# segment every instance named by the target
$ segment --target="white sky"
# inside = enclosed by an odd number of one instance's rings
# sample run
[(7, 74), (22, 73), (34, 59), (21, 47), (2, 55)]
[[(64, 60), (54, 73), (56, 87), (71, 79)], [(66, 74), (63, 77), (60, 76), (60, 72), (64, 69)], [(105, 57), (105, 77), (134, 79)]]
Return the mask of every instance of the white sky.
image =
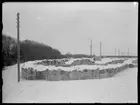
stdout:
[(53, 47), (58, 49), (63, 54), (68, 52), (75, 53), (86, 54), (90, 54), (90, 47), (89, 49), (90, 42), (90, 38), (92, 38), (93, 48), (93, 53), (99, 56), (99, 48), (100, 40), (102, 43), (102, 54), (115, 54), (115, 48), (117, 49), (119, 48), (121, 52), (127, 53), (128, 47), (131, 54), (137, 55), (138, 31), (138, 3), (130, 2), (121, 3), (117, 2), (117, 3), (113, 2), (111, 3), (107, 2), (103, 3), (103, 2), (74, 3), (71, 2), (67, 3), (44, 3), (19, 3), (3, 3), (3, 12), (2, 18), (4, 29), (3, 27), (3, 32), (10, 36), (15, 37), (17, 36), (16, 32), (16, 13), (19, 12), (20, 14), (20, 40), (28, 39), (37, 41), (42, 42)]

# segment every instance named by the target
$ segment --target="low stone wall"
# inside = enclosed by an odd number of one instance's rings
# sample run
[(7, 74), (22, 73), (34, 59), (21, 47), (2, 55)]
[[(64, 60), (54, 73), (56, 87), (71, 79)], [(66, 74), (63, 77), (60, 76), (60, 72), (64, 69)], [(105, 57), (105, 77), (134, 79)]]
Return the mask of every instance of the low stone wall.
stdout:
[(138, 64), (138, 59), (134, 60), (133, 59), (132, 63), (137, 64)]
[(53, 81), (68, 80), (77, 80), (92, 79), (99, 79), (111, 77), (117, 73), (122, 71), (128, 68), (131, 68), (136, 66), (132, 64), (126, 64), (126, 65), (116, 68), (107, 69), (101, 70), (98, 69), (94, 70), (88, 70), (86, 69), (82, 71), (72, 70), (74, 71), (65, 71), (58, 69), (60, 70), (50, 70), (40, 71), (34, 70), (31, 68), (27, 68), (29, 69), (22, 68), (22, 78), (29, 80), (44, 79), (42, 80)]
[(37, 64), (41, 65), (40, 64), (45, 66), (52, 65), (61, 65), (65, 64), (66, 61), (69, 61), (67, 60), (58, 61), (56, 60), (50, 60), (52, 61), (48, 60), (43, 60), (45, 61), (38, 62), (35, 64), (39, 65)]
[(114, 60), (114, 61), (106, 63), (107, 64), (113, 64), (122, 63), (126, 60)]
[(42, 61), (41, 62), (37, 62), (36, 65), (40, 65), (40, 64), (45, 66), (52, 65), (65, 67), (69, 67), (72, 66), (85, 64), (92, 65), (94, 64), (94, 62), (89, 60), (90, 59), (82, 59), (73, 61), (71, 64), (64, 64), (68, 61), (70, 60), (66, 59), (64, 60), (59, 61), (55, 60), (50, 60), (52, 61), (48, 60)]
[(94, 63), (95, 62), (88, 60), (90, 59), (82, 59), (80, 60), (76, 60), (70, 65), (73, 66), (78, 65), (82, 65), (86, 64), (89, 65), (93, 65)]

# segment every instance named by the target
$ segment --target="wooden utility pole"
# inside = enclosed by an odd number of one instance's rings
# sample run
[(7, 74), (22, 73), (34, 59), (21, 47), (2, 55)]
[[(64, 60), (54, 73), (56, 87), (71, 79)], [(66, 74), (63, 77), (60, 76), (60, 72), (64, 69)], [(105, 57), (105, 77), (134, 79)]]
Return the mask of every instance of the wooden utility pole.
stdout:
[(18, 82), (20, 82), (20, 48), (19, 35), (19, 26), (20, 28), (19, 23), (19, 13), (17, 13), (17, 59), (18, 73)]
[(121, 52), (121, 56), (124, 56), (123, 53), (124, 52)]
[(100, 56), (100, 58), (102, 53), (101, 52), (102, 51), (101, 48), (102, 46), (100, 41)]
[(90, 49), (90, 54), (92, 58), (92, 40), (91, 38)]
[(118, 56), (120, 56), (120, 49), (118, 49)]
[(115, 49), (115, 57), (116, 55), (116, 47)]
[(129, 57), (129, 47), (128, 50), (127, 54)]

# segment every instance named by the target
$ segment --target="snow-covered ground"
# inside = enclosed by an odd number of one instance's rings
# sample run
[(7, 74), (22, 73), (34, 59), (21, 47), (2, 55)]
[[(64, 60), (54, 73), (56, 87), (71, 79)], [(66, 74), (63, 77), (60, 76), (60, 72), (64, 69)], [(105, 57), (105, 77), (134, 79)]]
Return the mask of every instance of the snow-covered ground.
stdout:
[[(136, 103), (138, 102), (137, 79), (137, 68), (131, 68), (123, 71), (116, 75), (115, 77), (103, 79), (84, 80), (68, 81), (52, 81), (34, 80), (36, 81), (30, 80), (32, 81), (26, 80), (21, 80), (20, 83), (17, 83), (17, 65), (12, 65), (14, 66), (7, 67), (2, 73), (3, 83), (4, 81), (2, 93), (3, 104), (8, 102), (11, 103), (43, 103), (55, 103), (59, 102), (64, 103), (62, 102), (71, 103), (78, 103), (82, 102), (91, 103), (98, 102), (107, 103), (111, 102), (112, 103), (127, 103), (132, 102)], [(22, 63), (21, 66), (23, 65)]]

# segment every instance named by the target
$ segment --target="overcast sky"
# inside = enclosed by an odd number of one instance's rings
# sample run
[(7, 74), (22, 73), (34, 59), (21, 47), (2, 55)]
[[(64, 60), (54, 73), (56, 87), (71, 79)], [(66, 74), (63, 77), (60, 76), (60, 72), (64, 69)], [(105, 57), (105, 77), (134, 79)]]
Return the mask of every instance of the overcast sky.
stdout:
[(123, 3), (123, 2), (119, 3), (119, 2), (115, 3), (115, 2), (111, 3), (107, 2), (103, 3), (102, 2), (74, 3), (71, 2), (67, 3), (38, 3), (18, 3), (12, 2), (14, 3), (3, 3), (2, 13), (3, 29), (3, 33), (16, 38), (17, 34), (16, 25), (16, 13), (19, 12), (20, 14), (20, 40), (28, 39), (33, 40), (44, 43), (58, 49), (63, 54), (68, 53), (66, 52), (75, 53), (86, 54), (90, 54), (90, 38), (92, 39), (93, 47), (93, 54), (99, 55), (100, 48), (99, 48), (101, 40), (102, 44), (102, 52), (104, 55), (109, 54), (115, 54), (115, 48), (117, 49), (119, 48), (121, 52), (127, 53), (129, 47), (130, 54), (137, 55), (138, 31), (138, 4), (133, 2), (127, 2)]

